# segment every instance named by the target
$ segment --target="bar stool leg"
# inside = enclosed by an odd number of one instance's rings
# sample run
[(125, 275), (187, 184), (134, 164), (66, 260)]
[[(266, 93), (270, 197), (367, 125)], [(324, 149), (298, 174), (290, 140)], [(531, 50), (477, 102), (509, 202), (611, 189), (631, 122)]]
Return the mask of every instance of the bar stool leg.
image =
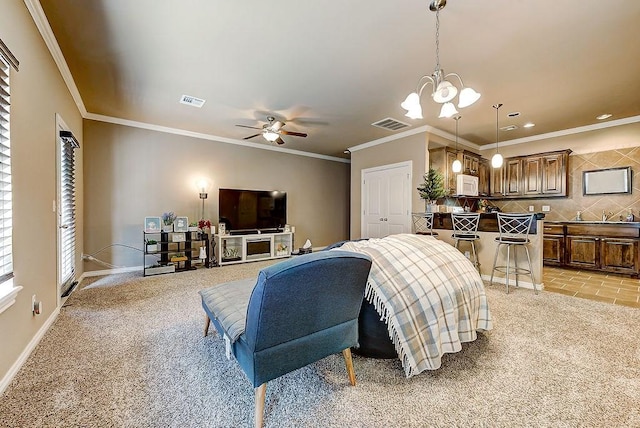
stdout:
[(533, 274), (531, 261), (529, 252), (527, 246), (524, 247), (525, 249), (529, 265), (529, 270), (535, 294), (538, 294)]
[(473, 256), (474, 258), (474, 264), (479, 273), (480, 273), (479, 263), (478, 260), (475, 243), (475, 239), (474, 241), (470, 241), (471, 243)]
[(510, 251), (511, 245), (507, 244), (506, 264), (506, 289), (508, 295), (509, 293), (509, 278), (510, 258)]
[(493, 285), (493, 280), (496, 267), (496, 264), (499, 251), (501, 244), (498, 244), (496, 248), (495, 254), (494, 256), (493, 267), (490, 280), (490, 285)]
[(518, 280), (519, 275), (518, 271), (517, 250), (518, 246), (517, 245), (513, 247), (513, 252), (514, 258), (513, 256), (514, 262), (514, 266), (515, 282), (516, 288), (519, 288), (519, 278)]

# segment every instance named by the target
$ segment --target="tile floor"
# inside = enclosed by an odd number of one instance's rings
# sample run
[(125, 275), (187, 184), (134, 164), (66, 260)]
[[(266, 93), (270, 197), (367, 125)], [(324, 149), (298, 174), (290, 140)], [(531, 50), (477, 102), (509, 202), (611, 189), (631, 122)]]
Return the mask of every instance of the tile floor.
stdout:
[(627, 276), (588, 271), (564, 269), (544, 266), (543, 270), (545, 290), (577, 297), (631, 307), (640, 308), (640, 280)]

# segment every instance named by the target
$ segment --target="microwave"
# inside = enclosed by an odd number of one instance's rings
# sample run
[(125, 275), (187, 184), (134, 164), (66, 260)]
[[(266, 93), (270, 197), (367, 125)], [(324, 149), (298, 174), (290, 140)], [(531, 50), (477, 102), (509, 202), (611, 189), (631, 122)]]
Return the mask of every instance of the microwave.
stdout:
[(468, 175), (462, 174), (457, 174), (457, 181), (456, 194), (462, 196), (478, 196), (479, 178), (475, 176)]

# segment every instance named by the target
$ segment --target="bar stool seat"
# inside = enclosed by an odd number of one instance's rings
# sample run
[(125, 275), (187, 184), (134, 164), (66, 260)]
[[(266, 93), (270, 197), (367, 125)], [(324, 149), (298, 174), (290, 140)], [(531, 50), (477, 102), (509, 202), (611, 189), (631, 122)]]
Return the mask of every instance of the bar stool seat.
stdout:
[(459, 250), (459, 245), (461, 241), (470, 243), (471, 245), (473, 257), (472, 261), (476, 269), (480, 272), (479, 263), (476, 249), (475, 242), (480, 239), (479, 235), (477, 233), (480, 215), (479, 213), (452, 213), (452, 218), (453, 232), (452, 237), (455, 241), (455, 248)]
[(413, 222), (414, 228), (414, 233), (420, 235), (427, 235), (435, 237), (438, 237), (438, 232), (433, 232), (434, 213), (428, 212), (422, 213), (412, 213)]
[[(518, 275), (530, 275), (535, 294), (538, 293), (536, 288), (528, 245), (530, 241), (528, 237), (529, 231), (534, 218), (534, 214), (515, 214), (497, 213), (499, 236), (494, 240), (498, 243), (495, 253), (490, 283), (492, 286), (495, 270), (505, 274), (506, 290), (509, 294), (509, 277), (511, 272), (515, 277), (515, 286), (519, 288)], [(523, 267), (518, 266), (517, 255), (517, 251), (518, 247), (524, 248), (528, 262), (528, 269)], [(499, 251), (502, 246), (506, 246), (506, 265), (497, 265), (497, 260)], [(513, 265), (511, 265), (511, 250), (513, 247)]]

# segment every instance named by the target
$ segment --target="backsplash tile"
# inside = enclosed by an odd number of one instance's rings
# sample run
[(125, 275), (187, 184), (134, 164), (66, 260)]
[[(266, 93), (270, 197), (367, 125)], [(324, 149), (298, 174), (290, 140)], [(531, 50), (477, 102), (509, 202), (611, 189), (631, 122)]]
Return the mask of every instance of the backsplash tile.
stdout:
[[(545, 220), (568, 221), (575, 219), (577, 211), (582, 211), (582, 220), (589, 221), (601, 220), (603, 211), (612, 213), (610, 220), (626, 219), (629, 208), (633, 210), (636, 220), (640, 221), (640, 147), (636, 147), (584, 154), (573, 154), (569, 156), (568, 166), (569, 170), (569, 198), (527, 199), (499, 201), (491, 201), (505, 212), (527, 212), (530, 205), (534, 206), (536, 212), (541, 212), (543, 204), (550, 206), (551, 211), (546, 213)], [(582, 173), (589, 170), (631, 166), (632, 172), (632, 194), (616, 195), (598, 195), (582, 196)]]

